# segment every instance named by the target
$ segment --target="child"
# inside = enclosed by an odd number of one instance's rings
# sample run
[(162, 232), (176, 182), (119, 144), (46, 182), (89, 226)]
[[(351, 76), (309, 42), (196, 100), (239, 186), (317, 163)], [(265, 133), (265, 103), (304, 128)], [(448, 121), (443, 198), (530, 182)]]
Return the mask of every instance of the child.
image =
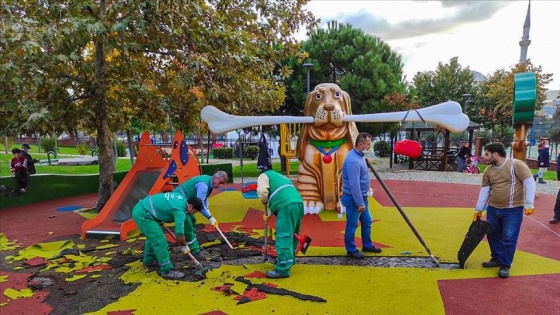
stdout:
[(27, 160), (23, 156), (21, 150), (17, 148), (13, 148), (12, 152), (14, 156), (11, 160), (10, 168), (12, 173), (15, 177), (17, 183), (17, 187), (15, 191), (22, 193), (22, 194), (26, 192), (27, 188), (28, 181), (30, 176), (28, 170), (27, 164)]
[(203, 207), (202, 201), (196, 197), (192, 197), (187, 200), (181, 193), (166, 192), (148, 196), (139, 201), (133, 208), (132, 215), (134, 221), (146, 238), (144, 249), (143, 266), (149, 266), (153, 265), (157, 262), (160, 268), (160, 275), (165, 278), (170, 279), (180, 279), (184, 277), (184, 273), (173, 269), (173, 264), (170, 259), (167, 240), (160, 224), (163, 223), (175, 223), (175, 232), (176, 240), (182, 247), (181, 249), (185, 255), (191, 251), (185, 239), (185, 233), (193, 229), (191, 225), (191, 221), (187, 219), (191, 215), (200, 211)]

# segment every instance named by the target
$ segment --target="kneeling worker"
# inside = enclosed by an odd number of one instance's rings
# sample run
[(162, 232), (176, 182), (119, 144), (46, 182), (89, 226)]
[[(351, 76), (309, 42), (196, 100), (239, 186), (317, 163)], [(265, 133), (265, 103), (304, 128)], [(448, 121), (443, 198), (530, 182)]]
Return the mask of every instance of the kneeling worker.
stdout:
[(268, 278), (286, 278), (290, 276), (290, 270), (295, 261), (295, 254), (299, 241), (294, 237), (294, 233), (299, 234), (304, 211), (303, 200), (301, 196), (289, 178), (286, 177), (273, 170), (266, 170), (265, 168), (258, 178), (257, 183), (257, 193), (259, 198), (263, 204), (267, 204), (271, 212), (270, 216), (264, 215), (263, 218), (267, 222), (272, 214), (276, 215), (276, 239), (275, 244), (277, 255), (277, 259), (274, 270), (268, 271), (266, 274)]
[(148, 196), (139, 201), (132, 210), (132, 218), (146, 238), (144, 249), (143, 264), (145, 266), (153, 265), (157, 259), (160, 269), (160, 275), (165, 278), (170, 279), (179, 279), (184, 277), (184, 273), (174, 270), (168, 249), (168, 242), (160, 224), (163, 223), (175, 223), (175, 234), (177, 242), (183, 247), (181, 249), (185, 255), (191, 251), (185, 240), (185, 232), (190, 231), (194, 229), (188, 216), (200, 211), (203, 207), (202, 202), (198, 197), (192, 197), (187, 200), (181, 193), (166, 192)]

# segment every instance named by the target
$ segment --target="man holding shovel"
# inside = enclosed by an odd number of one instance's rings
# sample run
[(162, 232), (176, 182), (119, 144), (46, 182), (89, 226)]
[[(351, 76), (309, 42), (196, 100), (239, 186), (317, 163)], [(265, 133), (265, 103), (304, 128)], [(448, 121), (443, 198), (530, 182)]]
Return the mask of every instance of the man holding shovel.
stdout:
[(146, 238), (144, 249), (143, 264), (145, 266), (153, 265), (157, 259), (160, 269), (160, 275), (165, 278), (170, 279), (179, 279), (184, 277), (183, 273), (173, 269), (173, 264), (170, 259), (170, 255), (168, 249), (168, 241), (159, 223), (175, 223), (175, 234), (177, 243), (181, 245), (184, 254), (188, 254), (191, 251), (185, 239), (185, 230), (189, 229), (190, 222), (187, 218), (202, 209), (203, 205), (199, 198), (192, 197), (187, 200), (183, 195), (171, 192), (167, 192), (148, 196), (139, 201), (134, 207), (132, 213), (132, 218)]
[[(212, 215), (209, 209), (208, 203), (208, 199), (214, 188), (218, 188), (227, 183), (228, 179), (227, 173), (223, 171), (217, 171), (213, 176), (203, 175), (196, 176), (186, 181), (172, 191), (181, 195), (188, 199), (194, 197), (199, 198), (203, 203), (203, 207), (200, 213), (209, 220), (210, 224), (215, 227), (218, 227), (218, 222)], [(187, 218), (193, 228), (185, 232), (186, 241), (194, 256), (200, 252), (200, 246), (196, 237), (196, 219), (193, 213), (187, 216)]]
[(257, 180), (257, 193), (259, 198), (263, 204), (267, 205), (270, 210), (271, 214), (265, 213), (263, 218), (267, 223), (271, 215), (276, 215), (276, 239), (275, 246), (277, 254), (277, 259), (274, 270), (268, 271), (266, 274), (268, 278), (286, 278), (290, 276), (290, 270), (295, 261), (295, 251), (299, 244), (299, 240), (293, 234), (299, 234), (304, 211), (303, 199), (295, 187), (290, 179), (271, 169), (264, 168)]

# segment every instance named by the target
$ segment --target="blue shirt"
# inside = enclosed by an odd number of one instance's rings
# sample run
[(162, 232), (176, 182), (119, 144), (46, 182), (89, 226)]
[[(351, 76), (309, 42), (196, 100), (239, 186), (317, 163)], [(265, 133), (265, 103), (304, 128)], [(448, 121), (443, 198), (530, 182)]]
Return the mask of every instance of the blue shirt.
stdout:
[(355, 204), (359, 207), (364, 205), (363, 197), (367, 196), (370, 186), (370, 180), (367, 165), (363, 154), (355, 149), (352, 149), (347, 155), (344, 161), (342, 169), (342, 189), (343, 193), (352, 195)]

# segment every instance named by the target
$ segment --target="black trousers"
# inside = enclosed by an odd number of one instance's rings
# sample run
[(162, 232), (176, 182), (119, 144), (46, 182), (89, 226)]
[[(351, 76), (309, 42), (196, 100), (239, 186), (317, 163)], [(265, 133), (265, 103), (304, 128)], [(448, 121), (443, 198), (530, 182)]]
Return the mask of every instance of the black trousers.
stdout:
[(556, 202), (554, 208), (554, 218), (559, 219), (560, 219), (560, 189), (557, 195)]
[(24, 171), (16, 171), (15, 174), (15, 179), (17, 183), (18, 187), (17, 188), (18, 191), (23, 188), (23, 189), (27, 189), (28, 184), (30, 180), (30, 175), (28, 172)]

